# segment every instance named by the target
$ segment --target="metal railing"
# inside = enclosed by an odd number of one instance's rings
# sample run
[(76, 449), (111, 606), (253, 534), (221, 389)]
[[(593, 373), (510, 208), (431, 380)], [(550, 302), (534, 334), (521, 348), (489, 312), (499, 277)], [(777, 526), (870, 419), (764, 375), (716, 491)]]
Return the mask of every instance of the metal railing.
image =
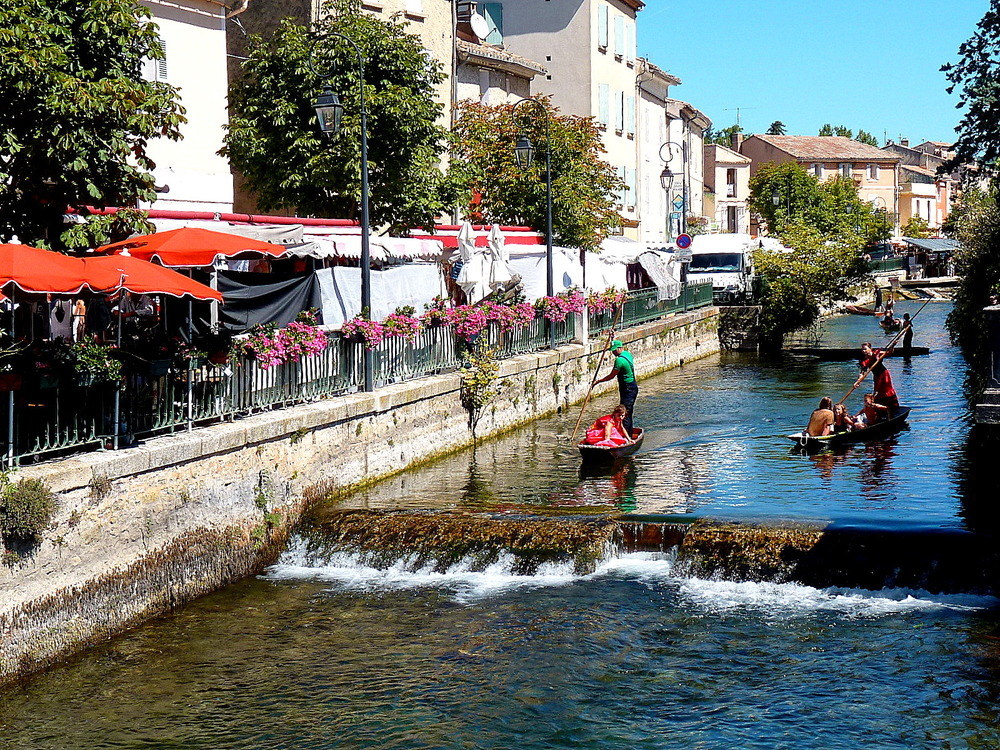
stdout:
[[(712, 287), (710, 280), (684, 284), (680, 295), (674, 300), (658, 300), (657, 289), (647, 289), (628, 292), (618, 327), (623, 328), (651, 321), (676, 313), (707, 306), (713, 304)], [(613, 315), (609, 310), (605, 312), (591, 312), (589, 319), (589, 329), (591, 333), (602, 333), (611, 327)]]
[(908, 269), (908, 259), (904, 257), (888, 258), (869, 261), (869, 268), (871, 273), (898, 271)]
[[(183, 367), (170, 360), (130, 360), (122, 380), (98, 382), (66, 373), (59, 377), (25, 374), (23, 378), (0, 372), (0, 418), (7, 429), (0, 437), (6, 465), (97, 448), (129, 447), (141, 438), (192, 429), (197, 426), (357, 391), (363, 387), (364, 344), (331, 332), (326, 350), (265, 369), (250, 354), (219, 364), (197, 362)], [(386, 338), (373, 351), (375, 387), (459, 369), (463, 353), (473, 344), (460, 339), (451, 327), (428, 327), (412, 339)], [(494, 323), (481, 336), (503, 358), (546, 349), (550, 342), (550, 324), (556, 345), (572, 341), (576, 334), (575, 315), (553, 324), (539, 317), (524, 327), (502, 332)], [(711, 304), (711, 284), (688, 285), (679, 299), (658, 303), (655, 290), (632, 293), (626, 302), (622, 325), (633, 325), (678, 311)], [(117, 394), (120, 406), (116, 425), (114, 401)], [(591, 315), (592, 331), (603, 330), (593, 324), (600, 316)]]

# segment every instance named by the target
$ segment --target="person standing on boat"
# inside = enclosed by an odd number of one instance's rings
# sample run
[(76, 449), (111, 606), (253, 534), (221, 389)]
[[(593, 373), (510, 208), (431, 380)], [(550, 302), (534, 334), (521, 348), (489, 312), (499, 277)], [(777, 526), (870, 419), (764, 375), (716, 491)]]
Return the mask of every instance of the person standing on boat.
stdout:
[(908, 354), (912, 348), (913, 330), (912, 324), (909, 313), (904, 313), (902, 321), (903, 330), (902, 341), (902, 348), (904, 353)]
[(620, 404), (626, 407), (628, 413), (623, 420), (626, 435), (631, 439), (633, 435), (633, 416), (634, 406), (638, 393), (638, 389), (634, 366), (634, 359), (631, 353), (625, 349), (625, 345), (619, 338), (612, 341), (610, 348), (615, 357), (610, 374), (596, 381), (596, 383), (605, 382), (617, 377), (618, 383)]
[(874, 401), (889, 408), (890, 416), (898, 410), (899, 406), (898, 396), (893, 386), (891, 375), (884, 363), (884, 359), (879, 359), (884, 351), (880, 349), (873, 349), (869, 342), (864, 342), (861, 348), (861, 357), (859, 361), (859, 366), (862, 371), (855, 384), (855, 388), (860, 386), (866, 373), (871, 370), (874, 380)]

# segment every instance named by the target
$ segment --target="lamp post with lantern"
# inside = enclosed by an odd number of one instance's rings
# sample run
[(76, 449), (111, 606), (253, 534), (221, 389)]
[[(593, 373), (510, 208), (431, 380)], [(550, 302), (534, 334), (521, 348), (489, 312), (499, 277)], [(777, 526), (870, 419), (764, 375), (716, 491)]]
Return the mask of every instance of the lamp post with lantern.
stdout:
[[(541, 112), (545, 138), (545, 174), (546, 196), (546, 295), (550, 297), (554, 295), (553, 246), (553, 217), (549, 113), (544, 104), (536, 99), (526, 97), (515, 104), (512, 111), (512, 117), (516, 117), (519, 107), (530, 106)], [(514, 149), (515, 160), (519, 169), (526, 170), (535, 162), (535, 148), (527, 134), (522, 132), (519, 136)], [(547, 321), (550, 348), (555, 348), (555, 329), (552, 321)]]
[[(339, 33), (329, 32), (324, 37), (334, 37), (343, 41), (352, 47), (358, 58), (360, 134), (361, 208), (361, 305), (362, 315), (371, 316), (371, 275), (368, 156), (367, 145), (367, 114), (364, 87), (364, 74), (365, 58), (360, 48), (353, 40)], [(327, 84), (323, 92), (314, 102), (314, 108), (321, 131), (332, 138), (339, 133), (344, 109), (337, 95)], [(364, 352), (364, 389), (367, 393), (373, 390), (373, 352), (365, 345)], [(333, 71), (332, 65), (324, 69), (319, 69), (310, 58), (310, 67), (320, 76), (328, 79)]]
[(668, 141), (662, 144), (659, 150), (659, 155), (665, 166), (660, 176), (661, 185), (667, 196), (667, 212), (668, 216), (667, 229), (668, 239), (674, 236), (672, 222), (669, 218), (671, 205), (671, 196), (673, 192), (674, 183), (677, 176), (670, 168), (670, 163), (678, 153), (682, 158), (681, 173), (680, 172), (682, 199), (683, 203), (679, 226), (681, 233), (687, 233), (687, 221), (688, 201), (686, 171), (687, 167), (687, 144), (685, 139), (679, 144), (673, 141)]

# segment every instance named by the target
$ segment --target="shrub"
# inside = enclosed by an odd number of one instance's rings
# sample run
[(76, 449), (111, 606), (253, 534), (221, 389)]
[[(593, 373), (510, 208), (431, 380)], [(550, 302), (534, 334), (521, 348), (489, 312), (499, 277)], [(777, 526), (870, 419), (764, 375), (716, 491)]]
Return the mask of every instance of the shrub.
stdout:
[(52, 492), (41, 480), (28, 478), (7, 485), (0, 496), (0, 533), (5, 538), (26, 542), (37, 542), (48, 527), (56, 507), (56, 499)]

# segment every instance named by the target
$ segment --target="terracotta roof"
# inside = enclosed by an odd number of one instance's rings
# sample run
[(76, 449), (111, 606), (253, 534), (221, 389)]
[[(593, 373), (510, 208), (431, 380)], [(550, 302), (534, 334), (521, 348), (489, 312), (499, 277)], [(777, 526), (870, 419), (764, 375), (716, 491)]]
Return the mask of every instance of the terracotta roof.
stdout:
[[(461, 39), (456, 39), (457, 48), (460, 57), (464, 60), (475, 58), (493, 61), (507, 67), (514, 67), (533, 74), (542, 74), (547, 72), (543, 66), (536, 62), (515, 54), (495, 45), (471, 42)], [(531, 77), (529, 74), (523, 77)]]
[(937, 174), (935, 170), (933, 170), (913, 165), (904, 164), (900, 166), (903, 171), (912, 172), (927, 177), (936, 178)]
[(879, 148), (840, 136), (797, 136), (755, 135), (748, 139), (756, 138), (803, 161), (841, 161), (848, 162), (855, 161), (878, 162), (899, 162), (900, 158), (892, 155)]

